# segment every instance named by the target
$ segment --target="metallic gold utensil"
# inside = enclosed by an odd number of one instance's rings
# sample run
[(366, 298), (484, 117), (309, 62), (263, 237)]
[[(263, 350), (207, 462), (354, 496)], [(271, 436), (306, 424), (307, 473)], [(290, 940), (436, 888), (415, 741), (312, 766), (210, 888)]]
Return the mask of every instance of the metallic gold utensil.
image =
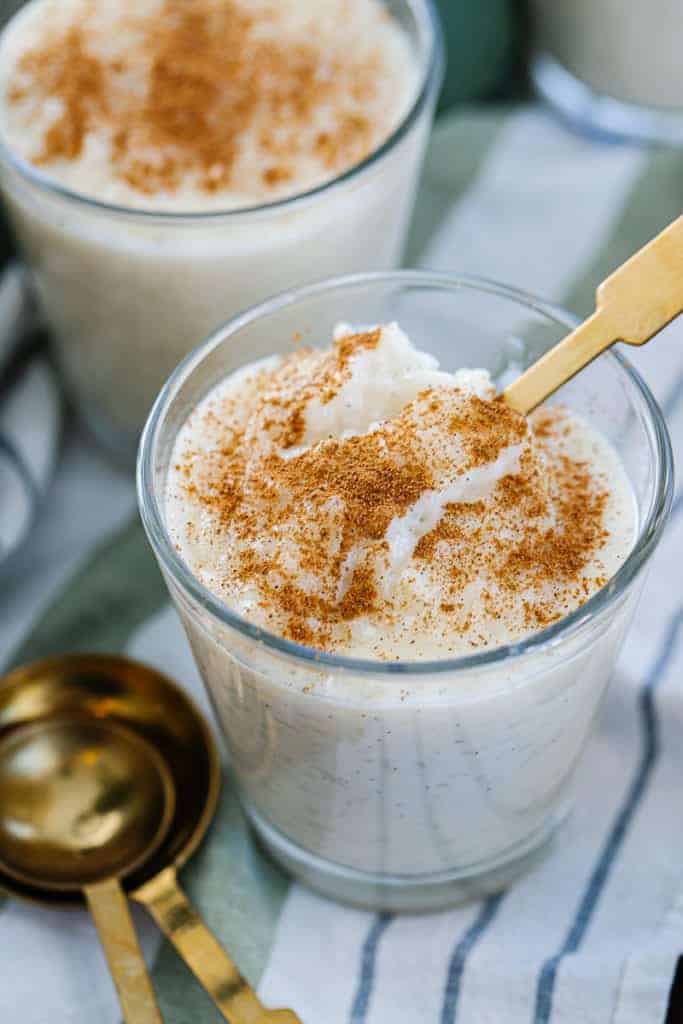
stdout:
[(133, 898), (142, 903), (152, 915), (162, 931), (170, 940), (230, 1024), (302, 1024), (293, 1011), (285, 1009), (268, 1010), (261, 1003), (256, 994), (201, 919), (179, 886), (175, 869), (171, 867), (162, 872), (132, 894)]
[[(231, 1024), (301, 1024), (292, 1010), (266, 1010), (220, 944), (208, 930), (179, 886), (177, 873), (200, 844), (215, 813), (220, 787), (220, 760), (213, 736), (204, 718), (186, 694), (168, 678), (146, 666), (118, 656), (81, 655), (49, 659), (17, 670), (0, 680), (0, 745), (5, 734), (36, 720), (76, 714), (96, 721), (119, 724), (151, 745), (166, 765), (175, 795), (175, 807), (170, 827), (157, 849), (125, 878), (124, 887), (131, 897), (145, 906)], [(0, 864), (0, 886), (24, 898), (55, 906), (72, 905), (77, 896), (12, 878)]]
[(526, 415), (601, 353), (617, 341), (639, 346), (648, 341), (683, 311), (683, 215), (621, 266), (598, 287), (595, 312), (569, 335), (545, 354), (503, 392), (503, 398), (512, 408)]
[(161, 1024), (161, 1018), (119, 878), (138, 867), (160, 845), (173, 817), (173, 790), (164, 762), (142, 738), (114, 723), (84, 717), (56, 717), (19, 725), (0, 736), (0, 864), (6, 873), (17, 881), (55, 891), (82, 890), (94, 918), (127, 1024)]

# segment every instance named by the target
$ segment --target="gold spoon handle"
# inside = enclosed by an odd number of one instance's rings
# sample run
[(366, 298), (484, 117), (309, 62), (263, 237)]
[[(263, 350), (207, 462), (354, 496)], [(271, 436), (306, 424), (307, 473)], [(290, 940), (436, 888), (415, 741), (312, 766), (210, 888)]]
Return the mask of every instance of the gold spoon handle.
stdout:
[(88, 905), (96, 925), (118, 996), (126, 1024), (163, 1024), (141, 949), (138, 942), (126, 897), (117, 879), (110, 879), (103, 882), (87, 886), (84, 890)]
[(301, 1024), (299, 1019), (291, 1010), (267, 1010), (226, 952), (206, 926), (180, 887), (174, 868), (167, 868), (134, 893), (134, 898), (146, 907), (162, 931), (171, 942), (230, 1024)]
[(617, 340), (611, 331), (605, 314), (599, 309), (558, 344), (547, 352), (503, 392), (503, 399), (512, 408), (524, 415), (529, 413)]
[(619, 340), (631, 345), (641, 345), (648, 341), (683, 311), (683, 216), (681, 216), (621, 266), (600, 285), (597, 291), (596, 312), (533, 365), (503, 392), (503, 398), (512, 408), (526, 415), (602, 352)]

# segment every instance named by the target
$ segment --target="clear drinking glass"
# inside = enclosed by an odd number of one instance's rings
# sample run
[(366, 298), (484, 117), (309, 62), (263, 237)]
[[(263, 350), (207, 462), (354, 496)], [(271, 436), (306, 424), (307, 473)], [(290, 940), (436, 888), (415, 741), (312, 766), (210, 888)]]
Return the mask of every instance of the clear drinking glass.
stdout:
[(409, 35), (420, 74), (415, 102), (395, 131), (369, 158), (331, 182), (292, 198), (230, 212), (170, 213), (134, 210), (93, 200), (54, 183), (39, 170), (21, 160), (0, 142), (0, 187), (55, 339), (56, 351), (69, 392), (93, 434), (124, 462), (133, 461), (141, 429), (158, 390), (175, 365), (198, 341), (227, 318), (278, 291), (322, 277), (367, 269), (387, 269), (398, 265), (412, 208), (419, 170), (431, 126), (443, 68), (442, 38), (432, 0), (386, 0), (386, 7)]
[(531, 65), (531, 76), (539, 94), (563, 116), (588, 132), (612, 137), (683, 145), (683, 79), (680, 68), (683, 43), (683, 14), (679, 0), (558, 0), (532, 0), (535, 45)]
[(165, 526), (164, 485), (174, 440), (187, 415), (217, 382), (246, 363), (289, 348), (297, 331), (310, 343), (327, 345), (339, 320), (362, 325), (397, 320), (419, 348), (435, 353), (445, 370), (483, 365), (497, 376), (529, 362), (574, 326), (570, 315), (520, 293), (481, 280), (407, 271), (357, 276), (319, 284), (270, 300), (232, 321), (191, 354), (174, 373), (155, 404), (142, 439), (138, 467), (139, 500), (145, 528), (183, 623), (227, 741), (234, 779), (246, 814), (265, 849), (289, 872), (329, 896), (372, 907), (424, 910), (502, 888), (533, 862), (570, 809), (573, 773), (589, 736), (642, 584), (643, 570), (661, 535), (672, 495), (672, 455), (663, 417), (641, 378), (618, 353), (603, 355), (558, 395), (610, 439), (623, 461), (638, 508), (638, 532), (631, 552), (613, 579), (572, 615), (520, 643), (449, 661), (384, 663), (321, 653), (272, 635), (239, 617), (204, 588), (174, 550)]

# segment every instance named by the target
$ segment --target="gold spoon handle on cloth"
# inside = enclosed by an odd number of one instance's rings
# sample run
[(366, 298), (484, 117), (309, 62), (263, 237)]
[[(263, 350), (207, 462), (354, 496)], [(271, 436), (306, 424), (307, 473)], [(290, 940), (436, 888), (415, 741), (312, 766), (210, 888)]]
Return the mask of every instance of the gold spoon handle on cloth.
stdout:
[(132, 896), (146, 907), (162, 931), (171, 942), (230, 1024), (302, 1024), (294, 1012), (286, 1009), (268, 1010), (263, 1006), (255, 993), (226, 952), (206, 926), (180, 887), (173, 867), (166, 869), (135, 892)]
[(683, 311), (683, 215), (621, 266), (598, 287), (595, 312), (557, 345), (544, 355), (503, 392), (504, 401), (515, 410), (526, 415), (601, 353), (618, 340), (634, 346), (644, 344)]
[(111, 879), (86, 886), (84, 892), (91, 913), (98, 931), (121, 1006), (125, 1024), (163, 1024), (147, 969), (132, 921), (127, 899), (117, 879)]

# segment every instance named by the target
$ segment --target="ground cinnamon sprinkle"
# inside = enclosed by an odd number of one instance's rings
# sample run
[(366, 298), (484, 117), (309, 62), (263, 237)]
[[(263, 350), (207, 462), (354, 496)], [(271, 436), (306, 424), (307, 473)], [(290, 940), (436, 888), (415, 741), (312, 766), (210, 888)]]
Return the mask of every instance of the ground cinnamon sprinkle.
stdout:
[(449, 425), (451, 432), (459, 434), (464, 438), (473, 465), (481, 465), (495, 461), (500, 451), (510, 445), (519, 443), (523, 438), (527, 429), (525, 419), (502, 402), (484, 401), (474, 396), (464, 409), (452, 417)]
[[(104, 132), (109, 141), (113, 168), (117, 176), (143, 195), (176, 188), (188, 174), (207, 193), (234, 186), (245, 136), (254, 131), (261, 156), (260, 187), (277, 188), (293, 178), (298, 160), (313, 158), (333, 174), (363, 159), (375, 146), (383, 126), (374, 123), (366, 111), (385, 70), (379, 54), (330, 53), (313, 38), (295, 40), (278, 36), (278, 5), (253, 11), (245, 0), (164, 0), (159, 9), (147, 14), (121, 11), (119, 31), (130, 34), (130, 45), (122, 56), (103, 56), (102, 40), (93, 34), (85, 3), (82, 20), (26, 53), (19, 64), (22, 82), (9, 92), (9, 102), (20, 102), (29, 92), (40, 100), (61, 103), (61, 113), (47, 131), (33, 162), (40, 165), (79, 158), (90, 132)], [(328, 109), (325, 131), (309, 133), (315, 110)]]
[(260, 425), (269, 435), (272, 441), (284, 449), (294, 448), (302, 442), (305, 432), (305, 409), (314, 400), (324, 406), (331, 402), (351, 376), (354, 357), (364, 350), (371, 350), (377, 347), (381, 333), (378, 329), (373, 331), (353, 333), (342, 336), (323, 358), (320, 353), (309, 348), (300, 347), (284, 362), (278, 374), (277, 393), (267, 387), (259, 400), (255, 413), (257, 418), (266, 410), (268, 416), (261, 416)]
[[(360, 350), (365, 349), (373, 350), (377, 348), (381, 337), (381, 329), (377, 328), (373, 330), (343, 335), (337, 341), (332, 350), (338, 373), (342, 373), (347, 369), (352, 358), (358, 354)], [(328, 402), (335, 392), (326, 396)]]
[[(504, 623), (513, 630), (532, 631), (543, 628), (586, 599), (604, 581), (599, 553), (607, 538), (604, 518), (609, 494), (585, 461), (569, 457), (561, 448), (571, 423), (564, 410), (539, 413), (528, 422), (501, 404), (447, 387), (425, 388), (395, 416), (363, 433), (306, 443), (310, 403), (324, 404), (349, 380), (357, 358), (381, 345), (382, 330), (342, 336), (329, 351), (298, 350), (263, 377), (251, 400), (251, 420), (243, 430), (224, 431), (221, 444), (202, 454), (189, 450), (181, 470), (187, 495), (210, 515), (215, 527), (229, 537), (230, 561), (222, 565), (226, 586), (252, 587), (270, 626), (299, 643), (331, 649), (348, 637), (354, 621), (368, 618), (394, 631), (416, 610), (411, 578), (426, 573), (435, 596), (434, 608), (422, 608), (420, 629), (465, 637), (472, 648), (491, 642), (485, 623)], [(434, 527), (423, 529), (404, 572), (407, 590), (391, 576), (391, 526), (414, 511), (420, 501), (460, 480), (466, 485), (506, 454), (514, 470), (494, 478), (482, 496), (444, 504)], [(222, 411), (229, 421), (241, 403), (235, 395)]]
[[(39, 82), (45, 95), (58, 98), (63, 102), (64, 112), (50, 127), (45, 137), (42, 149), (35, 162), (40, 165), (58, 156), (70, 160), (77, 158), (82, 150), (84, 137), (92, 117), (109, 116), (109, 107), (105, 69), (100, 61), (88, 53), (81, 30), (75, 26), (68, 30), (55, 46), (30, 52), (22, 59), (21, 68), (35, 82)], [(21, 100), (27, 91), (26, 86), (15, 86), (8, 95), (11, 102)]]

